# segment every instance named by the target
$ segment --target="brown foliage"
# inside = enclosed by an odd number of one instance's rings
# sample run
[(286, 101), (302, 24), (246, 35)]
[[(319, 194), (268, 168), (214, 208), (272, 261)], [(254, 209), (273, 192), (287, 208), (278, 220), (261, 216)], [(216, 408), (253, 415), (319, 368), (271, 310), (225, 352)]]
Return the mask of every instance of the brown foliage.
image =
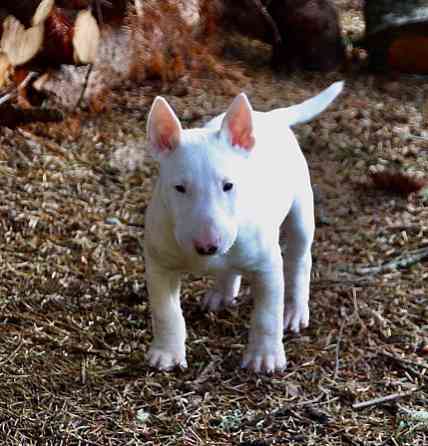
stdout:
[(199, 21), (197, 27), (186, 22), (180, 9), (179, 2), (175, 0), (168, 0), (160, 3), (154, 0), (146, 0), (143, 4), (143, 12), (141, 16), (133, 9), (129, 10), (126, 23), (131, 36), (133, 59), (130, 77), (137, 81), (152, 78), (161, 79), (163, 83), (171, 82), (183, 76), (187, 73), (210, 76), (215, 75), (223, 77), (233, 77), (238, 74), (230, 69), (226, 69), (224, 65), (218, 61), (215, 55), (216, 51), (216, 44), (213, 38), (217, 29), (217, 14), (215, 2), (207, 0), (200, 0), (199, 8), (196, 12), (199, 16)]
[(418, 178), (408, 173), (397, 171), (370, 171), (370, 177), (375, 187), (382, 190), (403, 195), (408, 195), (411, 193), (420, 191), (423, 188), (428, 185), (428, 178)]

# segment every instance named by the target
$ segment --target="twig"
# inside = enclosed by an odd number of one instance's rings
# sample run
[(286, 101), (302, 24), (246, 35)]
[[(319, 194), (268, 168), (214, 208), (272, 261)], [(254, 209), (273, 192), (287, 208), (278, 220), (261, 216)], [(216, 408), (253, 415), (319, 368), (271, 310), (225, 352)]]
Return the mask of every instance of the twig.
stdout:
[(410, 396), (420, 388), (416, 388), (405, 392), (401, 392), (388, 395), (361, 402), (355, 403), (352, 406), (353, 409), (360, 409), (369, 407), (382, 404), (386, 402), (393, 401), (397, 400), (403, 397)]
[(359, 267), (355, 268), (355, 273), (362, 275), (371, 274), (376, 274), (400, 268), (406, 268), (427, 258), (428, 258), (428, 247), (423, 247), (403, 254), (390, 261), (378, 266), (371, 266)]
[(416, 135), (409, 133), (403, 133), (403, 136), (408, 139), (413, 139), (421, 141), (428, 141), (428, 137), (417, 135)]
[(83, 100), (85, 93), (86, 92), (89, 80), (89, 78), (93, 68), (93, 64), (89, 64), (88, 69), (85, 76), (84, 83), (82, 88), (81, 93), (77, 102), (74, 108), (75, 111), (80, 105)]
[(26, 139), (42, 147), (46, 148), (52, 152), (68, 160), (74, 160), (73, 156), (69, 152), (65, 150), (59, 145), (51, 141), (44, 140), (38, 136), (28, 131), (19, 128), (18, 132)]
[[(396, 356), (388, 352), (378, 352), (378, 354), (387, 358), (396, 363), (400, 367), (407, 372), (423, 381), (428, 381), (428, 374), (425, 374), (426, 371), (428, 371), (428, 365), (405, 359)], [(415, 371), (413, 367), (418, 367), (424, 370), (421, 372)]]
[(419, 367), (423, 369), (428, 370), (428, 364), (418, 363), (419, 362), (412, 361), (398, 357), (388, 352), (377, 352), (383, 356), (387, 357), (394, 360), (398, 362), (401, 362), (408, 365), (413, 366)]
[(20, 335), (19, 341), (17, 346), (7, 357), (0, 361), (0, 366), (2, 366), (7, 363), (13, 360), (22, 347), (24, 343), (22, 338)]
[(194, 381), (194, 384), (198, 385), (204, 383), (212, 374), (212, 373), (219, 362), (220, 362), (218, 358), (217, 358), (213, 360), (202, 370), (202, 371), (199, 375)]
[(347, 321), (346, 318), (342, 321), (339, 331), (336, 344), (335, 353), (335, 367), (334, 378), (332, 379), (336, 380), (338, 376), (340, 365), (340, 360), (339, 356), (340, 350), (340, 345), (342, 338), (344, 328)]
[(18, 94), (19, 90), (20, 90), (26, 87), (32, 78), (33, 79), (36, 75), (37, 77), (37, 72), (32, 72), (27, 73), (29, 74), (25, 77), (25, 78), (14, 90), (9, 93), (5, 94), (4, 96), (0, 98), (0, 105), (1, 105), (8, 101), (12, 98)]
[[(89, 64), (88, 69), (86, 73), (84, 82), (81, 93), (77, 102), (74, 108), (75, 111), (80, 105), (83, 100), (83, 99), (88, 86), (89, 79), (91, 72), (92, 74), (93, 67), (93, 63)], [(101, 29), (102, 27), (104, 22), (103, 21), (103, 17), (101, 5), (102, 3), (104, 4), (111, 5), (110, 1), (95, 0), (95, 4), (97, 15), (98, 20), (100, 24)]]
[(86, 370), (86, 357), (83, 357), (81, 361), (81, 368), (80, 372), (81, 376), (81, 384), (84, 385), (86, 384), (86, 375), (87, 377)]
[(322, 393), (320, 393), (316, 398), (295, 403), (294, 405), (295, 407), (299, 406), (303, 406), (317, 403), (321, 401), (325, 394), (324, 392)]

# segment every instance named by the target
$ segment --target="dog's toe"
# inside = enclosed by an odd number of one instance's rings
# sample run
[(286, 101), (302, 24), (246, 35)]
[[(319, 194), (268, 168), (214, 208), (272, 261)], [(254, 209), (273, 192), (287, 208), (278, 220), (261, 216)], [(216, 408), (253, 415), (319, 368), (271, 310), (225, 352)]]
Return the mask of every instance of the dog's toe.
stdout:
[(257, 373), (262, 373), (271, 374), (276, 372), (280, 372), (286, 369), (286, 358), (285, 353), (283, 348), (279, 348), (276, 352), (272, 353), (260, 352), (255, 352), (247, 351), (244, 355), (241, 365), (242, 368), (246, 368), (251, 370)]
[(147, 354), (147, 358), (150, 366), (159, 370), (168, 371), (178, 366), (183, 369), (187, 368), (187, 362), (184, 354), (177, 352), (171, 352), (157, 348), (150, 348)]
[(301, 329), (307, 328), (309, 324), (309, 309), (308, 305), (292, 305), (286, 306), (284, 317), (284, 330), (289, 330), (295, 333), (299, 333)]
[(236, 301), (233, 296), (226, 296), (220, 292), (214, 289), (207, 291), (204, 297), (201, 304), (202, 309), (206, 311), (216, 312), (220, 311), (229, 306), (233, 306)]

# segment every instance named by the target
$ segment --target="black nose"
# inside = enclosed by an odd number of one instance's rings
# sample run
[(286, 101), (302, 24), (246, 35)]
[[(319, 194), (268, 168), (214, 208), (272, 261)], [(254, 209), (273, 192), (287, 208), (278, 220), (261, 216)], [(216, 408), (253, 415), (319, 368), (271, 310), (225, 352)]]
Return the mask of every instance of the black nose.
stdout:
[(198, 254), (201, 255), (214, 255), (218, 251), (218, 247), (214, 245), (203, 246), (197, 245), (196, 244), (195, 248)]

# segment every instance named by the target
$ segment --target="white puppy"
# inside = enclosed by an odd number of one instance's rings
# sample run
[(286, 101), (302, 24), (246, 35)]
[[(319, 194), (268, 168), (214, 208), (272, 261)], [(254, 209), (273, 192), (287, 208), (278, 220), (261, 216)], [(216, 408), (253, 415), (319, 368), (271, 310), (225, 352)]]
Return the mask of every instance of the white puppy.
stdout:
[[(164, 370), (177, 366), (186, 367), (185, 341), (186, 331), (180, 303), (180, 274), (190, 272), (215, 275), (215, 286), (205, 297), (203, 304), (206, 308), (214, 310), (231, 303), (238, 294), (242, 274), (250, 280), (254, 302), (248, 344), (241, 365), (257, 372), (273, 372), (285, 369), (286, 361), (282, 339), (284, 327), (297, 332), (309, 323), (309, 289), (311, 266), (311, 247), (314, 230), (313, 196), (307, 164), (290, 126), (311, 119), (325, 109), (343, 89), (343, 82), (337, 82), (317, 96), (298, 105), (265, 113), (253, 111), (247, 97), (242, 93), (235, 98), (227, 112), (211, 120), (205, 127), (184, 130), (169, 104), (160, 96), (155, 99), (148, 118), (148, 140), (151, 153), (160, 163), (160, 173), (152, 199), (147, 209), (144, 247), (147, 282), (153, 322), (153, 339), (148, 355), (150, 365)], [(282, 222), (287, 245), (284, 266), (279, 243), (280, 227)], [(284, 269), (286, 274), (286, 285), (284, 290)]]

